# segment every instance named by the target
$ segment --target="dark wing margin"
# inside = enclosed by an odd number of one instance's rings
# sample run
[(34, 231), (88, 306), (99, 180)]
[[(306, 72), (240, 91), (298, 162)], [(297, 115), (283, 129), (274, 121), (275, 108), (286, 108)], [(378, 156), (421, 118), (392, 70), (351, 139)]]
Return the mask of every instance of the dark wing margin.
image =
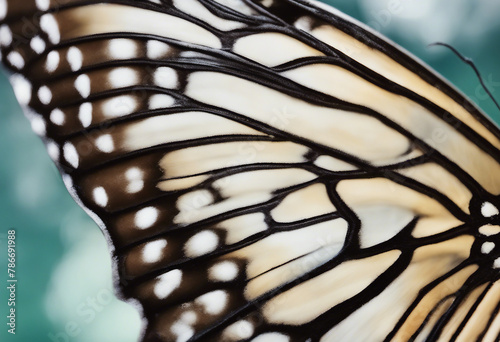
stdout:
[(12, 72), (11, 81), (18, 99), (61, 172), (71, 194), (99, 224), (108, 239), (114, 263), (115, 283), (119, 296), (140, 306), (145, 322), (142, 341), (250, 341), (254, 342), (357, 341), (497, 341), (500, 329), (499, 241), (500, 131), (467, 99), (416, 59), (344, 15), (319, 2), (298, 0), (57, 1), (52, 0), (22, 1), (0, 0), (0, 44), (3, 64)]

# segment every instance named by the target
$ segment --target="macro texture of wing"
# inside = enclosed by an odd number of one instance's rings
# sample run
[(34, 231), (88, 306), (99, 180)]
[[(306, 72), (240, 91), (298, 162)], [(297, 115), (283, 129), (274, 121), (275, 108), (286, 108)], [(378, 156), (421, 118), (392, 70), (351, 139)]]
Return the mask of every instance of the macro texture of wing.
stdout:
[(497, 341), (500, 330), (499, 235), (500, 131), (464, 97), (412, 57), (324, 4), (303, 0), (158, 0), (154, 1), (0, 0), (0, 45), (3, 62), (13, 73), (11, 80), (18, 99), (60, 170), (70, 192), (97, 222), (109, 240), (120, 297), (139, 303), (146, 323), (143, 342), (187, 341), (262, 342)]

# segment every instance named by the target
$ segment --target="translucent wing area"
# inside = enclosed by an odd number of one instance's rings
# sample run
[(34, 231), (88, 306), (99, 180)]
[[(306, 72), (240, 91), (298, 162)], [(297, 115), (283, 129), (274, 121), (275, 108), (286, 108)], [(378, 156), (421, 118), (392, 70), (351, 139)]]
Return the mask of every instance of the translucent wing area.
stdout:
[(287, 342), (390, 341), (498, 341), (500, 329), (499, 247), (500, 131), (463, 96), (412, 57), (324, 4), (302, 0), (158, 0), (154, 1), (0, 0), (0, 40), (3, 62), (11, 71), (15, 93), (59, 168), (70, 192), (97, 222), (109, 240), (120, 297), (139, 304), (145, 319), (144, 342), (220, 341)]

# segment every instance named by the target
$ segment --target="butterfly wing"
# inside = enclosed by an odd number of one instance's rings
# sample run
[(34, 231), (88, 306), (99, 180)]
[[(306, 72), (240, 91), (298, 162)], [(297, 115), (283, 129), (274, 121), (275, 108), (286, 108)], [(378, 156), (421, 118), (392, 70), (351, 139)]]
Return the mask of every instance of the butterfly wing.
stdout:
[(120, 1), (105, 2), (36, 0), (23, 2), (3, 1), (0, 7), (2, 54), (4, 62), (14, 73), (11, 79), (17, 97), (61, 171), (69, 191), (101, 227), (110, 242), (119, 296), (138, 304), (146, 321), (143, 341), (396, 341), (419, 340), (494, 341), (500, 331), (498, 269), (500, 262), (498, 214), (500, 132), (474, 105), (418, 61), (351, 19), (318, 2), (293, 0), (269, 1), (224, 0)]

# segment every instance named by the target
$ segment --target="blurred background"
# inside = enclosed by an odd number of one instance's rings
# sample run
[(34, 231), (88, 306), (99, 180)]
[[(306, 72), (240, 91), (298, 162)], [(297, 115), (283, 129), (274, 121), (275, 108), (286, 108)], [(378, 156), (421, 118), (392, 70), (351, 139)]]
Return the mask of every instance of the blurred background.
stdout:
[[(48, 156), (42, 143), (32, 132), (15, 99), (3, 70), (0, 75), (0, 293), (0, 340), (30, 342), (132, 342), (137, 340), (141, 325), (138, 315), (132, 307), (115, 299), (112, 291), (110, 260), (104, 239), (98, 228), (74, 202), (65, 189), (58, 173)], [(374, 28), (398, 43), (436, 69), (466, 94), (496, 121), (500, 123), (500, 112), (485, 94), (472, 70), (446, 49), (441, 47), (426, 47), (432, 42), (443, 42), (451, 44), (476, 63), (494, 96), (500, 100), (500, 2), (488, 0), (323, 0)], [(17, 280), (17, 333), (15, 337), (6, 333), (6, 318), (8, 314), (6, 284), (6, 233), (8, 229), (17, 229)]]

